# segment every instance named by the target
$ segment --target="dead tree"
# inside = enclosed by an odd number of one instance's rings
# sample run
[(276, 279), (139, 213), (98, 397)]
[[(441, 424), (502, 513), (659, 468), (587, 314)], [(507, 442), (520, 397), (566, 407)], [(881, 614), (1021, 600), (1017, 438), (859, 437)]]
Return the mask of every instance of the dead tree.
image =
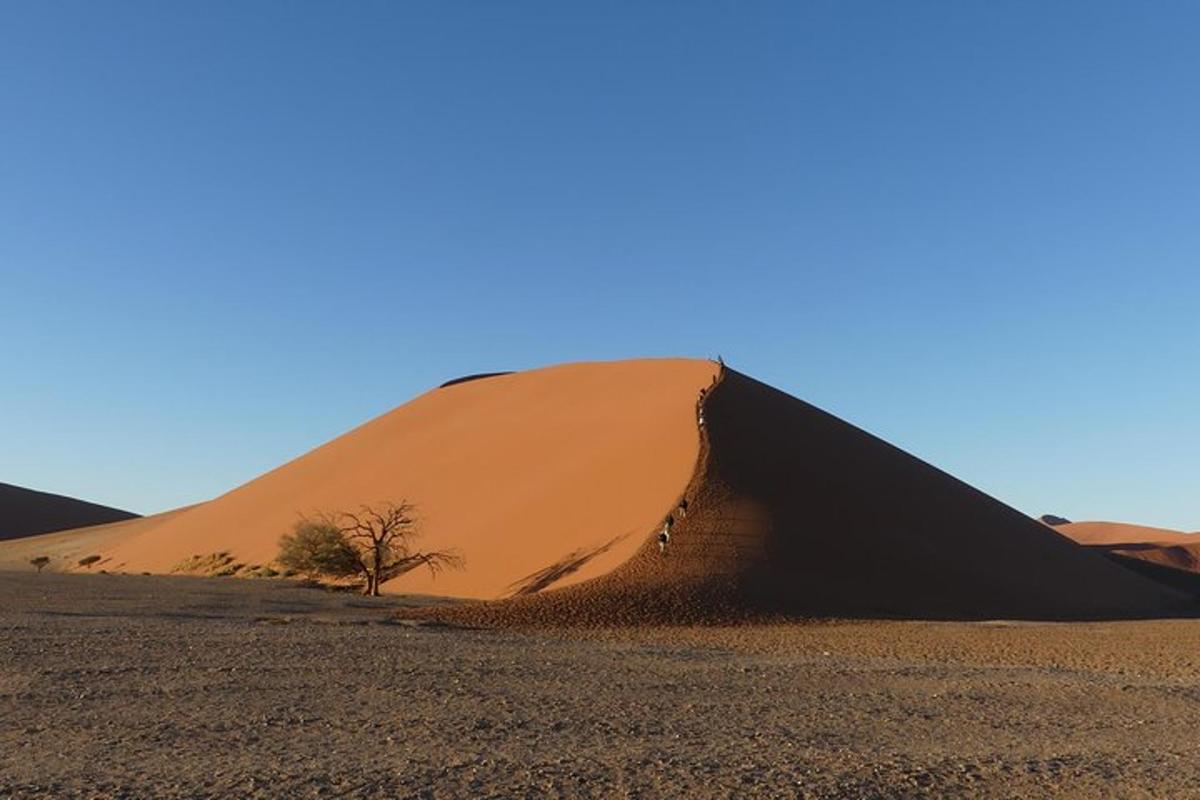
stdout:
[(336, 524), (358, 555), (357, 566), (364, 583), (364, 595), (379, 596), (380, 584), (424, 565), (435, 576), (443, 569), (461, 569), (464, 564), (462, 557), (453, 551), (439, 551), (421, 552), (412, 547), (420, 534), (414, 506), (406, 501), (361, 506), (357, 512), (341, 512), (336, 515)]

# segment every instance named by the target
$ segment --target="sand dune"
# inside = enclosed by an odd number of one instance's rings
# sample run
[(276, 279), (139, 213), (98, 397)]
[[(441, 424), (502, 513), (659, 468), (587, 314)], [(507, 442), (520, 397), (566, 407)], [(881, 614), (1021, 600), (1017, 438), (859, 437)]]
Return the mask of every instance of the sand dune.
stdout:
[[(1061, 525), (1054, 528), (1075, 541), (1098, 551), (1174, 569), (1200, 574), (1200, 534), (1187, 533), (1175, 530), (1136, 525), (1126, 523), (1093, 521)], [(1155, 573), (1158, 577), (1164, 577), (1164, 573)]]
[(1117, 522), (1097, 521), (1084, 521), (1054, 526), (1055, 530), (1081, 544), (1090, 545), (1144, 544), (1148, 543), (1163, 544), (1191, 544), (1200, 543), (1200, 536), (1182, 531)]
[[(30, 559), (44, 555), (51, 559), (48, 569), (52, 571), (90, 571), (107, 570), (113, 566), (111, 558), (104, 554), (121, 542), (138, 533), (152, 530), (192, 507), (190, 506), (154, 515), (0, 542), (0, 569), (28, 568)], [(87, 568), (79, 568), (77, 561), (91, 555), (101, 555), (101, 560)]]
[(705, 404), (706, 432), (700, 468), (688, 487), (689, 513), (676, 525), (665, 555), (650, 540), (619, 569), (587, 584), (496, 604), (458, 608), (448, 615), (483, 622), (591, 621), (600, 624), (638, 620), (683, 621), (758, 611), (765, 613), (869, 617), (1073, 619), (1168, 614), (1191, 602), (1171, 590), (1133, 573), (929, 465), (816, 408), (729, 369)]
[(404, 497), (417, 504), (424, 524), (420, 547), (458, 549), (467, 560), (467, 570), (440, 574), (435, 582), (422, 570), (395, 581), (392, 590), (492, 599), (517, 591), (532, 577), (558, 567), (561, 574), (553, 585), (566, 585), (610, 571), (633, 553), (675, 501), (692, 474), (699, 447), (693, 412), (697, 389), (712, 382), (716, 367), (705, 361), (641, 360), (600, 364), (578, 364), (470, 380), (434, 390), (241, 487), (152, 528), (137, 530), (103, 551), (117, 569), (166, 573), (190, 556), (228, 551), (245, 564), (266, 564), (276, 556), (279, 536), (302, 514)]
[[(484, 622), (589, 622), (686, 621), (768, 614), (895, 617), (1073, 619), (1171, 614), (1187, 606), (1190, 598), (1141, 576), (841, 420), (730, 369), (720, 373), (711, 361), (642, 360), (571, 365), (450, 382), (221, 497), (148, 525), (131, 524), (101, 549), (114, 570), (168, 572), (191, 556), (227, 551), (241, 564), (267, 564), (276, 555), (278, 538), (303, 513), (403, 497), (419, 504), (424, 522), (423, 547), (459, 549), (468, 568), (433, 579), (418, 571), (394, 580), (391, 591), (436, 593), (497, 602), (461, 607), (454, 614)], [(665, 553), (654, 537), (669, 512), (676, 520)], [(707, 387), (703, 426), (697, 424), (697, 393)]]
[(65, 496), (38, 491), (0, 482), (0, 540), (9, 539), (136, 518), (137, 514)]
[(1200, 543), (1196, 544), (1139, 544), (1112, 546), (1107, 549), (1113, 553), (1169, 567), (1200, 573)]

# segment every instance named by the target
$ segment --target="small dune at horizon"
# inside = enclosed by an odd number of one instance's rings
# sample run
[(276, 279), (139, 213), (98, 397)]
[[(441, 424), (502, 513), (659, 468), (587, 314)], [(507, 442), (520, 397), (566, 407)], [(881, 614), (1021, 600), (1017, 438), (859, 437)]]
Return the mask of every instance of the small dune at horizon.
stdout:
[(1189, 544), (1200, 543), (1200, 535), (1179, 530), (1112, 521), (1081, 521), (1052, 526), (1052, 529), (1083, 545), (1150, 544)]
[(6, 483), (0, 483), (0, 541), (139, 518), (139, 514), (67, 496), (27, 488)]
[(1078, 543), (1102, 552), (1187, 572), (1200, 574), (1200, 534), (1127, 523), (1102, 521), (1085, 521), (1054, 526), (1054, 528)]

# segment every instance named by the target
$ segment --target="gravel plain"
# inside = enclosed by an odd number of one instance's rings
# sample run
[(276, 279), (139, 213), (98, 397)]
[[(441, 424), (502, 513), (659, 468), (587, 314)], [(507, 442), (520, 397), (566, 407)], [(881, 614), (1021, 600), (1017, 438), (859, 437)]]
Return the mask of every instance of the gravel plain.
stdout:
[(1200, 620), (1071, 624), (859, 622), (802, 622), (761, 626), (529, 631), (462, 629), (404, 623), (396, 615), (422, 598), (363, 598), (264, 580), (0, 573), (0, 798), (923, 797), (1200, 797)]

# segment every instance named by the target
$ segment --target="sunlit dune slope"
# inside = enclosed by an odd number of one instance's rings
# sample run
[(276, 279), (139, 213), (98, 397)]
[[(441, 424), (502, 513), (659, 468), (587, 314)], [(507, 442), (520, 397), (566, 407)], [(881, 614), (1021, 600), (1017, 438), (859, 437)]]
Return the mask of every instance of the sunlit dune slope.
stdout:
[(137, 514), (61, 495), (38, 491), (0, 482), (0, 540), (29, 536), (50, 532), (135, 518)]
[(457, 549), (466, 559), (465, 571), (441, 573), (434, 582), (423, 569), (393, 581), (388, 590), (493, 599), (518, 590), (526, 578), (565, 563), (578, 566), (554, 583), (564, 585), (607, 572), (630, 557), (679, 496), (692, 475), (699, 447), (694, 408), (698, 390), (712, 382), (717, 366), (704, 360), (638, 360), (568, 365), (473, 380), (435, 389), (279, 468), (146, 532), (136, 533), (103, 551), (117, 570), (167, 572), (190, 556), (229, 551), (240, 563), (265, 565), (276, 556), (279, 537), (303, 514), (401, 498), (417, 503), (424, 533), (418, 544), (423, 549)]

